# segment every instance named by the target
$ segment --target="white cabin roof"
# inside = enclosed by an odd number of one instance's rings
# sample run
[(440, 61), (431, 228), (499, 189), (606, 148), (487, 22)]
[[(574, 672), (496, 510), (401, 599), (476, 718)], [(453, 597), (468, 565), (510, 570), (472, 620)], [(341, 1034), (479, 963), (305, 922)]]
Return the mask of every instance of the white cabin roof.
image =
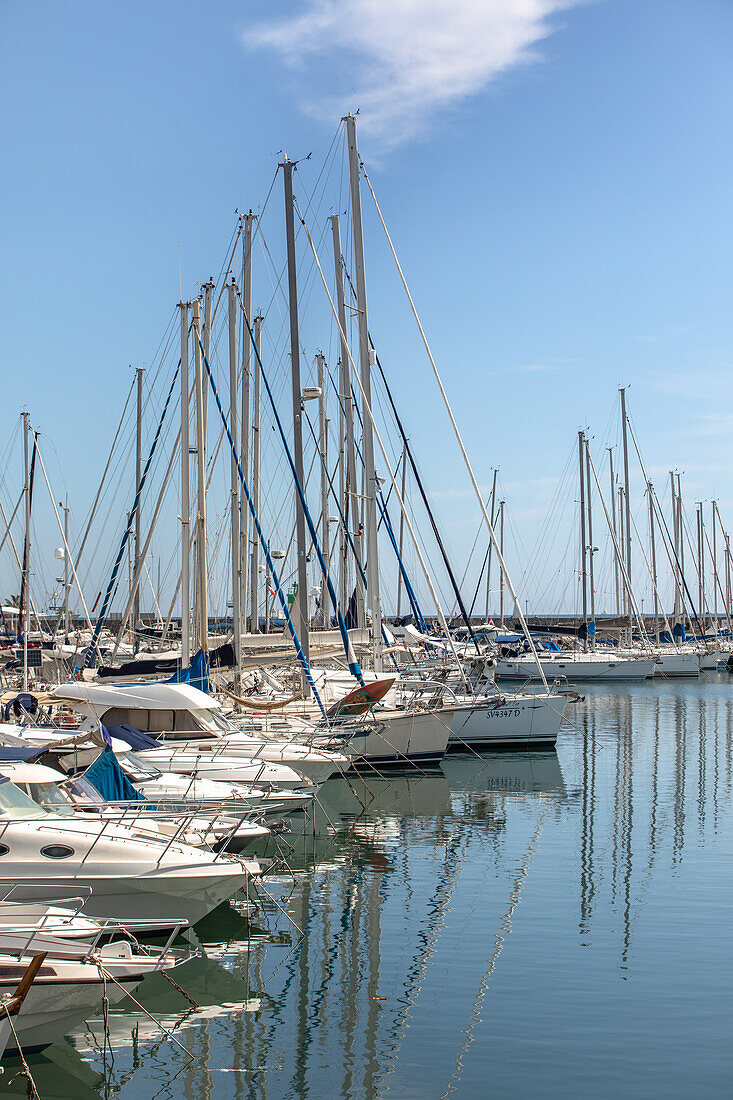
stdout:
[(59, 700), (69, 700), (79, 704), (86, 704), (98, 714), (111, 708), (146, 710), (185, 710), (220, 709), (221, 705), (215, 698), (187, 684), (154, 683), (106, 685), (93, 682), (76, 681), (56, 687), (49, 693)]
[(45, 765), (18, 761), (11, 762), (3, 761), (0, 765), (0, 774), (7, 776), (13, 783), (57, 783), (65, 778), (63, 774)]

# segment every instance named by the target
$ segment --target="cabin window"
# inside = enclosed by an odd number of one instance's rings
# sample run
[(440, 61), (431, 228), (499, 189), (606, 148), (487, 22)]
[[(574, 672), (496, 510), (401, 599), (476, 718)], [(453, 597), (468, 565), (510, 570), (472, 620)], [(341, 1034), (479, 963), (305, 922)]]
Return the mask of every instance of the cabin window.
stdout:
[(8, 854), (10, 850), (8, 846), (0, 842), (0, 857)]
[(56, 859), (63, 859), (74, 855), (74, 850), (68, 846), (60, 844), (49, 845), (41, 849), (41, 854), (47, 858)]

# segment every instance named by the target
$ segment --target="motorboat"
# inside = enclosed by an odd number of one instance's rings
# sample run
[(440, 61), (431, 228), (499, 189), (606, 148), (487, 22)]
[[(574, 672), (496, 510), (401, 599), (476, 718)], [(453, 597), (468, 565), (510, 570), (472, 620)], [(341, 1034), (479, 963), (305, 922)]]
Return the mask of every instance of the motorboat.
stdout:
[[(189, 685), (158, 682), (128, 685), (115, 685), (76, 682), (53, 689), (52, 696), (70, 702), (82, 715), (109, 728), (127, 725), (154, 738), (162, 746), (152, 758), (159, 765), (175, 759), (175, 767), (161, 769), (192, 774), (195, 769), (191, 764), (199, 760), (202, 773), (219, 770), (223, 756), (237, 769), (227, 777), (245, 782), (273, 783), (285, 788), (303, 786), (303, 779), (319, 787), (330, 776), (347, 768), (350, 760), (342, 754), (314, 748), (306, 742), (313, 729), (302, 718), (288, 724), (274, 719), (276, 728), (267, 734), (267, 724), (261, 716), (257, 721), (257, 736), (231, 724), (224, 716), (222, 704), (215, 698)], [(210, 765), (206, 761), (214, 759), (218, 762)]]
[(93, 891), (86, 907), (91, 914), (119, 918), (135, 917), (174, 921), (187, 920), (192, 924), (246, 885), (256, 864), (192, 847), (173, 838), (144, 835), (125, 825), (99, 815), (53, 813), (46, 811), (3, 775), (0, 779), (0, 882), (17, 886), (19, 900), (48, 900), (47, 884), (70, 895), (89, 885)]

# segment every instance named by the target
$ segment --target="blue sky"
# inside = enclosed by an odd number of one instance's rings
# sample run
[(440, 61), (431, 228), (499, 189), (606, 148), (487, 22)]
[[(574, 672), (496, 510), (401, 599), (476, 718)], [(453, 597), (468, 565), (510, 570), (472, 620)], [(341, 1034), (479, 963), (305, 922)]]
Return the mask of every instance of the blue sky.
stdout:
[[(616, 441), (617, 386), (624, 383), (647, 460), (660, 484), (670, 466), (684, 470), (689, 501), (718, 497), (724, 518), (733, 523), (728, 447), (733, 421), (730, 257), (733, 253), (733, 205), (730, 200), (733, 9), (721, 0), (604, 0), (559, 4), (541, 0), (473, 0), (280, 2), (42, 3), (7, 0), (3, 6), (3, 244), (0, 272), (4, 310), (4, 409), (8, 441), (23, 406), (50, 443), (57, 489), (83, 514), (89, 506), (135, 365), (150, 363), (179, 296), (179, 274), (186, 295), (220, 266), (238, 210), (261, 207), (283, 148), (292, 157), (313, 156), (298, 174), (312, 187), (344, 109), (363, 108), (362, 149), (482, 484), (498, 464), (516, 544), (514, 570), (520, 576), (580, 427), (588, 426), (597, 448)], [(375, 219), (365, 200), (370, 323), (461, 572), (479, 517)], [(560, 561), (568, 532), (550, 524), (544, 554)], [(530, 602), (542, 600), (547, 580), (534, 575), (527, 586)], [(12, 589), (12, 563), (3, 560), (0, 584)]]

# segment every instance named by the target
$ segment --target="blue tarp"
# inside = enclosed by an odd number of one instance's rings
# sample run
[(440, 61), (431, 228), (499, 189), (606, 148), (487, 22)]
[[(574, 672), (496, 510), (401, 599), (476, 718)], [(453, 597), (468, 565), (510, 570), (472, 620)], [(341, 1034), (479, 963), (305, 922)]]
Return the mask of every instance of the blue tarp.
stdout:
[(209, 658), (202, 650), (198, 650), (192, 657), (188, 668), (181, 669), (164, 682), (173, 684), (180, 683), (186, 683), (208, 694), (209, 690)]
[(111, 748), (107, 747), (86, 771), (84, 776), (98, 792), (103, 800), (110, 802), (143, 802), (147, 801), (143, 795), (138, 792), (122, 770)]
[(152, 737), (127, 724), (105, 727), (108, 734), (112, 737), (123, 741), (129, 745), (135, 751), (143, 749), (156, 748), (161, 747), (159, 742)]
[(28, 762), (38, 757), (48, 750), (50, 746), (44, 746), (22, 747), (0, 746), (0, 763), (5, 762)]

